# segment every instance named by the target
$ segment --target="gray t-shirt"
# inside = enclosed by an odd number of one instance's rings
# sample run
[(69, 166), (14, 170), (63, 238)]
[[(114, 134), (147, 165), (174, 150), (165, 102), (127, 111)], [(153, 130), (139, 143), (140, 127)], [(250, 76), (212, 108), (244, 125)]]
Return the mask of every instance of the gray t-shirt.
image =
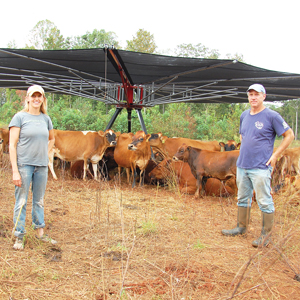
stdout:
[(48, 150), (49, 130), (52, 130), (53, 128), (52, 122), (49, 116), (42, 113), (39, 115), (33, 115), (26, 112), (20, 112), (15, 114), (10, 123), (8, 128), (15, 127), (19, 127), (20, 131), (19, 140), (17, 146), (17, 165), (23, 165), (46, 166), (48, 165)]

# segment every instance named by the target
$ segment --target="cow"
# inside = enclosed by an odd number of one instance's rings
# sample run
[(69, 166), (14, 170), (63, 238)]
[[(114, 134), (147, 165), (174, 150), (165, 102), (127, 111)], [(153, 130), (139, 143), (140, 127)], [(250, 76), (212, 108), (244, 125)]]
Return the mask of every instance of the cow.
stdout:
[(237, 143), (233, 140), (228, 140), (226, 144), (224, 142), (220, 142), (219, 145), (220, 145), (222, 150), (225, 151), (229, 151), (238, 150), (240, 147), (241, 143)]
[(193, 147), (198, 148), (214, 151), (221, 151), (221, 146), (220, 146), (218, 141), (203, 141), (177, 137), (178, 138), (169, 138), (165, 136), (163, 136), (161, 132), (156, 134), (151, 134), (151, 136), (149, 140), (150, 146), (155, 150), (159, 152), (166, 158), (172, 158), (176, 152), (179, 147), (180, 146), (184, 143), (188, 145)]
[[(105, 152), (102, 158), (99, 162), (98, 165), (98, 169), (100, 173), (101, 178), (108, 181), (112, 178), (110, 172), (114, 170), (114, 169), (118, 167), (114, 159), (114, 147), (108, 147)], [(72, 177), (81, 179), (83, 178), (83, 174), (84, 162), (83, 160), (79, 160), (71, 164), (70, 172)], [(89, 179), (93, 179), (93, 170), (92, 163), (88, 164), (87, 172), (87, 176)]]
[(8, 153), (9, 151), (9, 131), (8, 129), (0, 128), (0, 161), (2, 164), (3, 160), (3, 153)]
[(204, 189), (205, 191), (205, 195), (213, 196), (226, 197), (231, 196), (236, 194), (237, 190), (235, 181), (235, 177), (232, 177), (226, 181), (225, 184), (221, 181), (219, 179), (213, 178), (207, 178)]
[(163, 180), (167, 183), (177, 182), (178, 184), (179, 190), (181, 193), (194, 194), (196, 190), (196, 180), (192, 173), (188, 164), (184, 162), (180, 161), (173, 161), (170, 159), (166, 158), (161, 162), (149, 173), (150, 177), (154, 179)]
[(183, 144), (179, 147), (177, 152), (173, 157), (174, 161), (181, 160), (188, 163), (195, 178), (197, 179), (195, 197), (200, 197), (200, 189), (202, 195), (202, 183), (203, 177), (211, 177), (216, 178), (222, 181), (225, 181), (234, 176), (236, 176), (236, 162), (239, 155), (239, 150), (223, 152), (212, 151), (200, 149)]
[(53, 148), (49, 154), (49, 163), (48, 165), (54, 179), (57, 180), (57, 177), (54, 171), (53, 166), (53, 162), (54, 156), (59, 158), (65, 161), (74, 162), (78, 160), (84, 160), (83, 179), (86, 180), (86, 175), (88, 160), (90, 160), (93, 166), (94, 179), (98, 181), (97, 171), (97, 167), (98, 163), (102, 158), (105, 151), (108, 147), (116, 146), (116, 138), (121, 133), (115, 133), (113, 130), (109, 129), (104, 132), (102, 131), (95, 132), (93, 131), (72, 131), (54, 130), (55, 143)]
[(2, 147), (2, 153), (8, 153), (9, 151), (9, 130), (5, 128), (0, 128), (0, 143)]
[(3, 140), (1, 132), (0, 135), (0, 160), (2, 164), (3, 158)]
[(98, 164), (100, 173), (103, 178), (108, 181), (112, 179), (112, 177), (111, 177), (114, 173), (113, 171), (117, 168), (119, 167), (114, 159), (114, 153), (115, 147), (110, 147), (108, 148), (107, 148), (104, 154), (102, 159), (100, 160)]
[(139, 183), (140, 187), (143, 183), (142, 180), (144, 171), (146, 168), (151, 157), (151, 151), (149, 142), (150, 134), (145, 134), (144, 131), (137, 131), (135, 135), (132, 133), (124, 133), (119, 136), (117, 142), (114, 153), (114, 159), (118, 165), (119, 175), (120, 179), (120, 172), (122, 167), (126, 168), (127, 177), (127, 181), (129, 184), (129, 173), (131, 169), (133, 177), (132, 187), (135, 187), (136, 168), (139, 167), (140, 171), (140, 179)]
[[(164, 159), (161, 163), (148, 174), (153, 178), (162, 180), (164, 179), (168, 182), (172, 183), (175, 179), (177, 181), (179, 190), (182, 193), (191, 194), (195, 194), (197, 188), (196, 185), (197, 182), (196, 179), (192, 173), (189, 165), (187, 162), (179, 161), (173, 161), (169, 159)], [(206, 178), (205, 182), (206, 181), (204, 189), (206, 195), (215, 196), (227, 196), (232, 195), (236, 193), (235, 182), (235, 178), (233, 178), (233, 182), (230, 183), (230, 185), (227, 185), (228, 180), (225, 186), (220, 180), (213, 178)]]
[(225, 144), (224, 142), (212, 141), (204, 141), (178, 137), (176, 138), (169, 138), (161, 134), (163, 133), (159, 133), (155, 134), (151, 134), (149, 141), (151, 147), (155, 150), (159, 152), (166, 158), (172, 158), (176, 152), (179, 147), (184, 143), (190, 146), (201, 149), (205, 150), (218, 151), (231, 151), (236, 149), (240, 143), (238, 145), (234, 140), (230, 140)]
[(283, 151), (282, 156), (286, 156), (287, 158), (287, 173), (290, 174), (300, 175), (300, 147), (297, 147), (293, 148), (288, 148)]
[[(79, 179), (83, 179), (83, 178), (84, 160), (79, 160), (72, 163), (72, 164), (70, 168), (70, 173), (72, 177)], [(93, 167), (91, 163), (88, 163), (86, 177), (89, 179), (93, 179), (93, 174), (92, 176), (93, 168)]]

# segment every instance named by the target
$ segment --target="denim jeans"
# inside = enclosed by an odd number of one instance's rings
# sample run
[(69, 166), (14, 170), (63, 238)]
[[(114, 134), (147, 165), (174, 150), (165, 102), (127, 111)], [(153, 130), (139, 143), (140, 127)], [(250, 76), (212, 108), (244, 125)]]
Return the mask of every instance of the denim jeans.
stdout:
[(15, 197), (16, 201), (14, 209), (14, 215), (13, 220), (16, 227), (14, 235), (20, 238), (23, 238), (25, 231), (25, 227), (26, 209), (30, 185), (31, 183), (32, 197), (32, 223), (34, 229), (41, 228), (45, 228), (44, 217), (44, 195), (45, 193), (48, 175), (48, 166), (42, 166), (19, 165), (18, 168), (22, 181), (21, 187), (15, 186)]
[(236, 181), (238, 190), (238, 206), (247, 207), (252, 205), (253, 189), (255, 192), (256, 200), (261, 211), (267, 213), (274, 213), (275, 209), (272, 196), (271, 195), (271, 179), (272, 167), (270, 166), (266, 169), (245, 169), (237, 167), (237, 177)]

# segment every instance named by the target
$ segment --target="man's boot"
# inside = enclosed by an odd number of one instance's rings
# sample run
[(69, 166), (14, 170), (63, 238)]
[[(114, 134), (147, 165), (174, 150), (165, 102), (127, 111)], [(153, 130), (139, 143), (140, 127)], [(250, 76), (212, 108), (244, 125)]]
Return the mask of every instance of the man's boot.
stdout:
[(270, 236), (273, 225), (274, 219), (274, 213), (266, 213), (262, 212), (262, 228), (260, 237), (252, 242), (253, 247), (259, 247), (263, 246), (265, 247), (269, 244), (270, 240)]
[(228, 236), (233, 236), (245, 234), (250, 220), (250, 208), (252, 207), (244, 207), (238, 206), (237, 226), (236, 228), (229, 230), (222, 230), (222, 234)]

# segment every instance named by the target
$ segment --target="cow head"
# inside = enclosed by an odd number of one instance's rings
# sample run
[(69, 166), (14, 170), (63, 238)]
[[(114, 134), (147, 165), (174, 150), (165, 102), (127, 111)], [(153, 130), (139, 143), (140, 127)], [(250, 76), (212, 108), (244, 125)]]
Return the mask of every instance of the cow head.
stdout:
[(152, 179), (164, 179), (169, 176), (170, 176), (171, 171), (170, 164), (171, 164), (171, 160), (169, 159), (165, 159), (159, 163), (149, 174)]
[(101, 135), (103, 133), (103, 134), (103, 136), (105, 137), (107, 144), (108, 142), (109, 147), (113, 147), (116, 146), (117, 140), (117, 138), (120, 134), (120, 132), (115, 133), (112, 129), (109, 129), (104, 132), (105, 133), (102, 132), (100, 130)]
[(149, 142), (151, 147), (154, 147), (161, 148), (165, 142), (168, 138), (169, 137), (163, 136), (161, 132), (160, 132), (156, 134), (155, 133), (150, 135)]
[(149, 134), (145, 134), (145, 132), (143, 131), (137, 131), (135, 135), (132, 138), (132, 142), (128, 145), (128, 149), (134, 151), (135, 151), (139, 150), (144, 151), (146, 147), (150, 147), (149, 142), (149, 138), (152, 136)]
[(162, 142), (161, 139), (162, 133), (159, 132), (159, 133), (154, 134), (156, 133), (151, 134), (150, 139), (149, 137), (149, 142), (151, 147), (160, 147), (162, 146)]
[(239, 149), (240, 143), (237, 143), (233, 140), (228, 140), (226, 144), (224, 142), (220, 142), (219, 144), (221, 147), (221, 151), (231, 151)]
[(176, 153), (173, 157), (173, 160), (176, 161), (181, 160), (185, 162), (187, 162), (189, 157), (189, 153), (191, 148), (191, 146), (187, 146), (186, 144), (182, 144), (178, 149)]

